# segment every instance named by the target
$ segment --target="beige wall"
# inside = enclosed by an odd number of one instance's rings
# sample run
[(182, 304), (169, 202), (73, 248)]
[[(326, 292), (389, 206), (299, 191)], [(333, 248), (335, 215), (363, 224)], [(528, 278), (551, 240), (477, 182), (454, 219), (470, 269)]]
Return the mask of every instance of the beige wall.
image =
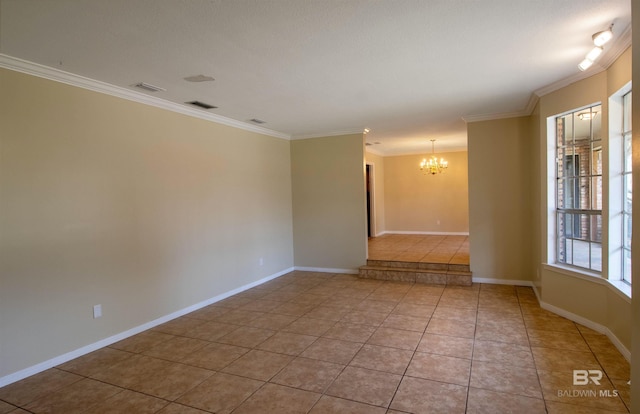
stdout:
[[(536, 263), (536, 269), (541, 275), (540, 293), (543, 304), (559, 309), (567, 316), (586, 319), (585, 323), (595, 323), (597, 328), (606, 331), (617, 344), (623, 346), (627, 351), (631, 349), (631, 329), (632, 325), (631, 300), (618, 292), (603, 278), (577, 275), (552, 264), (546, 266), (548, 243), (546, 237), (538, 237), (536, 245), (541, 262)], [(608, 171), (608, 97), (629, 81), (631, 76), (631, 53), (628, 49), (608, 70), (541, 97), (539, 103), (539, 134), (536, 138), (537, 151), (541, 165), (539, 172), (540, 215), (540, 234), (547, 235), (547, 207), (548, 199), (554, 192), (548, 185), (546, 165), (549, 161), (547, 147), (547, 119), (561, 113), (598, 102), (602, 103), (602, 125), (604, 170)], [(605, 172), (604, 195), (608, 195), (608, 176)], [(608, 233), (608, 221), (603, 219), (603, 233)], [(602, 276), (607, 277), (606, 265), (608, 261), (603, 260), (605, 268)], [(602, 215), (608, 217), (607, 202)], [(603, 251), (609, 251), (606, 242), (603, 246)]]
[(293, 201), (294, 259), (296, 268), (310, 268), (341, 269), (353, 271), (366, 263), (366, 224), (364, 140), (362, 134), (353, 134), (291, 141), (291, 154)]
[(419, 168), (420, 162), (425, 158), (429, 158), (432, 154), (421, 154), (384, 157), (384, 177), (385, 231), (390, 232), (461, 233), (469, 233), (468, 174), (468, 165), (467, 152), (458, 152), (436, 153), (437, 158), (445, 158), (449, 163), (449, 167), (444, 173), (435, 175), (424, 175)]
[(532, 183), (532, 160), (531, 156), (532, 140), (529, 117), (513, 118), (469, 123), (467, 127), (469, 159), (469, 199), (470, 265), (475, 279), (494, 279), (502, 281), (532, 281), (531, 265), (533, 208), (531, 187)]
[[(229, 127), (51, 81), (0, 69), (0, 234), (0, 378), (293, 267), (290, 142)], [(92, 317), (92, 306), (101, 303), (104, 315), (99, 320)]]
[(386, 228), (385, 217), (385, 184), (384, 180), (385, 174), (383, 157), (366, 151), (366, 163), (372, 166), (373, 172), (371, 191), (373, 200), (373, 220), (372, 236), (377, 236), (384, 232)]

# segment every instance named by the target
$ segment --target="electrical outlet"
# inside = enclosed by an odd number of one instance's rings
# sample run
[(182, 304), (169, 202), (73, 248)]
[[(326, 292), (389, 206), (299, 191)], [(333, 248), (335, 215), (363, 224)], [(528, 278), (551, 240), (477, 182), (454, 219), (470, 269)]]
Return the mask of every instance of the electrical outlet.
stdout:
[(93, 315), (94, 319), (100, 318), (102, 315), (102, 309), (101, 304), (99, 304), (93, 306)]

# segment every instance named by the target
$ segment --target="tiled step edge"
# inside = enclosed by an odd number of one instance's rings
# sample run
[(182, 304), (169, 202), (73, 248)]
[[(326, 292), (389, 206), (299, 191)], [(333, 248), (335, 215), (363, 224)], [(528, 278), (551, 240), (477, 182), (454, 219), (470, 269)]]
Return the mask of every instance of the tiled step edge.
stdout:
[(359, 270), (359, 277), (364, 278), (379, 280), (399, 281), (426, 284), (448, 285), (457, 286), (470, 286), (472, 283), (472, 272), (441, 271), (414, 269), (408, 269), (388, 267), (366, 266), (362, 266)]
[(396, 261), (374, 260), (367, 260), (367, 267), (369, 267), (403, 269), (420, 270), (443, 271), (466, 272), (470, 272), (470, 267), (468, 264), (438, 263), (416, 262)]

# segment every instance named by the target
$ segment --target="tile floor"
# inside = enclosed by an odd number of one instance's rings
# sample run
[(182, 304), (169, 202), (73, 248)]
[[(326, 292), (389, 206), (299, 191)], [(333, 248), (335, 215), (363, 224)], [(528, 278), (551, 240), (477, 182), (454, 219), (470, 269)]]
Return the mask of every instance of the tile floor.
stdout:
[[(223, 413), (367, 413), (602, 413), (629, 412), (629, 364), (605, 336), (539, 308), (532, 288), (481, 284), (470, 287), (446, 287), (359, 279), (353, 275), (300, 272), (296, 271), (177, 319), (11, 385), (0, 389), (0, 413), (136, 413), (184, 414)], [(573, 385), (573, 370), (603, 370), (600, 385)]]
[(460, 264), (469, 265), (469, 243), (468, 236), (452, 235), (425, 235), (403, 234), (387, 234), (369, 239), (368, 244), (368, 260), (395, 261)]

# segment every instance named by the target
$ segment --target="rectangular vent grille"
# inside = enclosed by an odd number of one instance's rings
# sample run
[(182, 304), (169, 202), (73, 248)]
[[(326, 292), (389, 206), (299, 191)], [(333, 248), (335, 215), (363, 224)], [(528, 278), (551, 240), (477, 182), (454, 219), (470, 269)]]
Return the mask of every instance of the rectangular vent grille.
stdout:
[(149, 84), (147, 83), (141, 82), (134, 85), (135, 87), (146, 90), (146, 91), (153, 92), (166, 91), (166, 89)]
[(215, 109), (219, 107), (215, 106), (199, 101), (196, 100), (196, 101), (185, 102), (188, 104), (199, 107), (205, 109)]
[(263, 124), (267, 122), (256, 118), (254, 118), (249, 120), (252, 122), (258, 124)]

